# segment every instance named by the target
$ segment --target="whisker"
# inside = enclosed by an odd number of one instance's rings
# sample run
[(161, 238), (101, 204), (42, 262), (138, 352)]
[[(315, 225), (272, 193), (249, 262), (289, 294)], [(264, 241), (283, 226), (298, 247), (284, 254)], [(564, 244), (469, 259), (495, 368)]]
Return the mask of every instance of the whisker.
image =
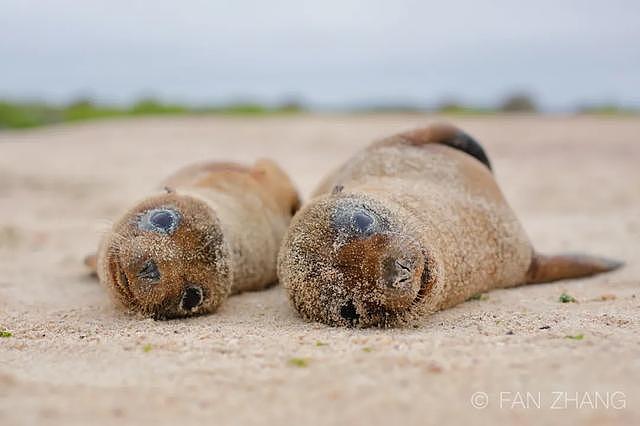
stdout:
[(210, 236), (206, 242), (196, 251), (198, 255), (199, 254), (202, 254), (211, 244), (211, 243), (215, 242), (216, 238), (215, 236)]

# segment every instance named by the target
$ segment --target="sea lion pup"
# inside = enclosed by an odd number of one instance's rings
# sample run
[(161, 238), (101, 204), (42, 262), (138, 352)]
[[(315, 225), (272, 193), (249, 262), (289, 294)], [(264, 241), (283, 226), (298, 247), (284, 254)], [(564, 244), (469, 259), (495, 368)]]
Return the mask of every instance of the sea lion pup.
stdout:
[(468, 135), (449, 125), (440, 124), (394, 136), (374, 143), (358, 153), (325, 180), (314, 193), (315, 197), (296, 214), (283, 241), (278, 260), (278, 274), (294, 306), (303, 317), (333, 325), (356, 326), (394, 326), (412, 322), (427, 314), (456, 305), (481, 292), (524, 284), (548, 282), (561, 279), (582, 277), (615, 269), (620, 263), (600, 258), (581, 255), (544, 256), (536, 253), (514, 213), (505, 200), (492, 174), (490, 162), (481, 146)]
[(164, 193), (150, 196), (137, 204), (116, 222), (100, 244), (96, 263), (90, 256), (85, 262), (90, 266), (94, 262), (99, 279), (110, 291), (116, 301), (126, 308), (160, 320), (213, 312), (229, 294), (251, 290), (260, 290), (276, 282), (276, 261), (278, 248), (292, 216), (299, 206), (299, 198), (291, 181), (275, 163), (269, 160), (258, 160), (252, 168), (230, 163), (209, 163), (189, 166), (181, 170), (163, 182)]

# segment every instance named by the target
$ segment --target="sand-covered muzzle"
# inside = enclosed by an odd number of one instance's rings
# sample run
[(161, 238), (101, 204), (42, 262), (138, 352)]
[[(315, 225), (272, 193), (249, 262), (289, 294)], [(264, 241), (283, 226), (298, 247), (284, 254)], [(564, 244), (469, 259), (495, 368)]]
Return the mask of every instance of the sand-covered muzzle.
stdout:
[(117, 223), (103, 243), (99, 261), (99, 274), (117, 300), (131, 310), (160, 319), (188, 316), (212, 311), (228, 296), (232, 285), (232, 270), (229, 259), (229, 247), (223, 236), (221, 225), (214, 211), (203, 202), (194, 198), (173, 193), (149, 198), (133, 208)]
[(427, 257), (428, 250), (412, 234), (410, 221), (399, 220), (399, 212), (390, 209), (378, 200), (364, 194), (341, 192), (317, 198), (296, 215), (286, 236), (279, 257), (279, 276), (297, 310), (307, 319), (334, 325), (357, 326), (390, 326), (409, 321), (422, 306), (428, 291), (431, 275), (429, 268), (435, 268), (433, 259)]

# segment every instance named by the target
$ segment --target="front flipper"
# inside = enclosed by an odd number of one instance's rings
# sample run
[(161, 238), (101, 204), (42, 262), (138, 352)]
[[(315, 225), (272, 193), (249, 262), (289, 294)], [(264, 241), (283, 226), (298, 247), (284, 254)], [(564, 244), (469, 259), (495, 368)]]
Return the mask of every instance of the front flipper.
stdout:
[(527, 284), (545, 283), (559, 280), (586, 277), (606, 272), (612, 271), (621, 267), (625, 263), (601, 257), (578, 254), (544, 255), (535, 253), (526, 276)]
[(97, 275), (97, 255), (95, 254), (89, 254), (91, 255), (87, 255), (84, 259), (84, 264), (89, 268), (91, 275)]

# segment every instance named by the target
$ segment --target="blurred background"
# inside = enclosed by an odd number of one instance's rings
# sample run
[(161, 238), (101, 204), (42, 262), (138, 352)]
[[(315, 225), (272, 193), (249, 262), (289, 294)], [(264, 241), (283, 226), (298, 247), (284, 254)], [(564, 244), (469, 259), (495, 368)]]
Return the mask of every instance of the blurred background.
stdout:
[(0, 15), (0, 128), (32, 127), (57, 122), (126, 115), (205, 113), (234, 114), (266, 114), (308, 111), (434, 111), (453, 114), (489, 114), (499, 111), (556, 113), (635, 114), (640, 108), (640, 2), (632, 0), (515, 2), (506, 0), (433, 2), (416, 0), (379, 1), (351, 0), (325, 0), (317, 3), (292, 0), (259, 1), (147, 0), (71, 1), (3, 0)]
[[(640, 425), (640, 167), (640, 0), (439, 1), (411, 0), (228, 1), (216, 0), (0, 0), (0, 426), (29, 425), (301, 424), (382, 425), (545, 423)], [(423, 320), (418, 328), (359, 331), (304, 323), (289, 303), (283, 286), (229, 298), (216, 314), (187, 320), (158, 322), (122, 315), (82, 262), (118, 217), (179, 167), (205, 160), (251, 163), (259, 157), (273, 158), (290, 176), (306, 201), (321, 179), (373, 140), (428, 124), (433, 119), (451, 122), (477, 139), (488, 152), (500, 188), (540, 252), (586, 252), (627, 262), (618, 272), (581, 280), (492, 292)], [(598, 406), (599, 396), (621, 394), (626, 408)], [(525, 409), (516, 398), (542, 394), (542, 407)], [(486, 410), (476, 410), (470, 400), (481, 391), (491, 400)], [(451, 170), (443, 175), (443, 185), (461, 185)], [(502, 406), (502, 392), (508, 393), (512, 410)], [(565, 410), (555, 405), (564, 391)]]

